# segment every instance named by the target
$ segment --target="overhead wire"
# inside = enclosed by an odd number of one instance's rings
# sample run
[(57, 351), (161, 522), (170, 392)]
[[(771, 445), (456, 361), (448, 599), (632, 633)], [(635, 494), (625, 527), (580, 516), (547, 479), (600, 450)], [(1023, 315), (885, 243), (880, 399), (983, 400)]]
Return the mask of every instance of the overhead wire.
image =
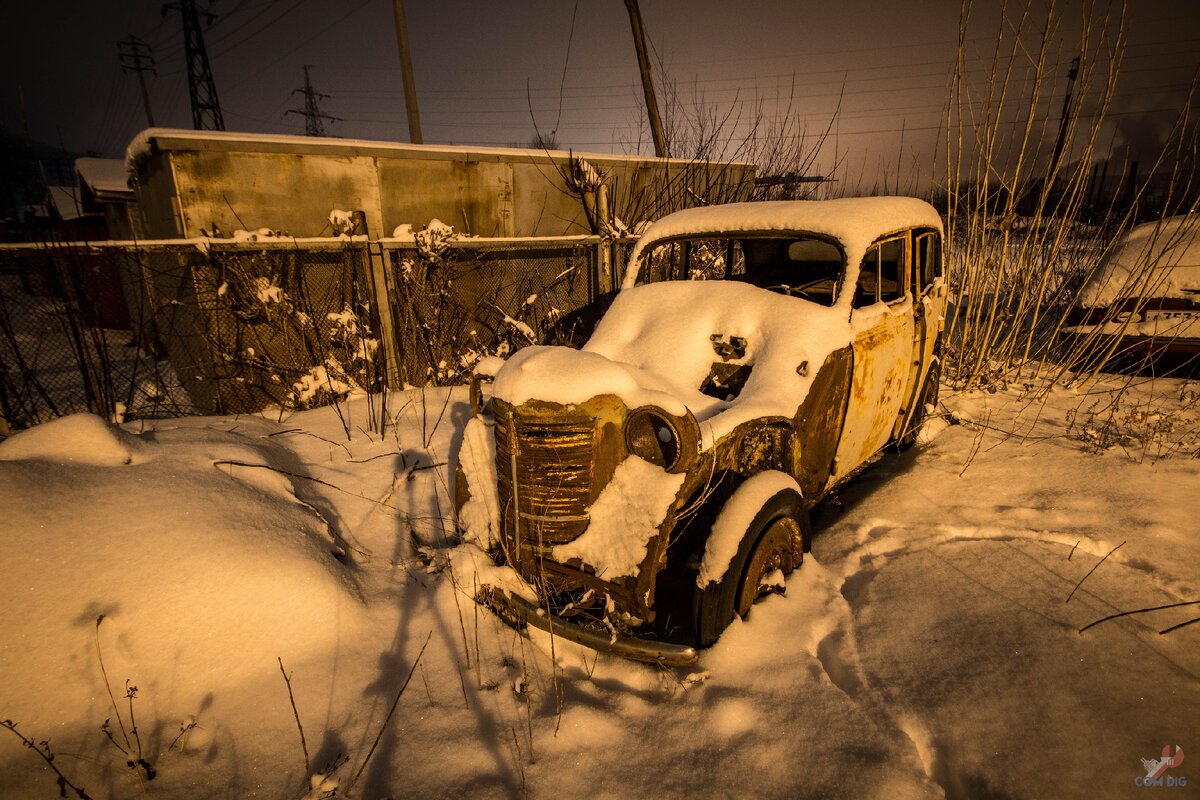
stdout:
[(309, 37), (303, 40), (293, 47), (271, 61), (263, 65), (256, 71), (231, 84), (230, 88), (236, 88), (257, 77), (314, 40), (328, 32), (365, 7), (372, 0), (361, 0), (363, 1), (353, 6), (345, 13)]
[[(790, 78), (798, 72), (808, 75), (858, 75), (849, 89), (786, 94), (787, 99), (813, 101), (848, 96), (868, 97), (879, 94), (945, 90), (945, 82), (912, 84), (914, 80), (947, 76), (950, 67), (939, 61), (920, 61), (911, 63), (795, 71), (725, 77), (696, 78), (674, 82), (676, 91), (700, 91), (703, 102), (722, 96), (751, 94), (746, 104), (781, 102), (785, 96), (762, 83)], [(429, 126), (435, 128), (489, 128), (495, 130), (527, 130), (528, 123), (510, 125), (501, 120), (489, 121), (487, 117), (526, 115), (531, 111), (529, 102), (517, 107), (459, 109), (438, 107), (438, 101), (477, 104), (502, 102), (525, 94), (521, 89), (450, 88), (421, 90), (420, 98), (431, 101)], [(533, 113), (555, 113), (557, 130), (602, 130), (613, 126), (609, 123), (563, 122), (563, 113), (620, 111), (635, 112), (640, 106), (633, 97), (628, 103), (590, 103), (591, 99), (618, 99), (637, 85), (633, 82), (566, 85), (571, 43), (570, 37), (559, 87), (530, 88), (530, 94), (541, 97), (559, 95), (557, 108), (537, 106)], [(254, 13), (237, 28), (228, 28), (214, 42), (227, 44), (212, 51), (214, 57), (228, 53), (272, 28), (275, 22), (295, 10), (299, 3), (284, 10), (265, 24), (245, 34), (246, 28), (276, 8), (279, 0), (273, 0), (253, 9), (243, 0), (229, 15), (244, 10)], [(293, 47), (223, 88), (231, 91), (252, 81), (362, 9), (370, 0), (364, 0)], [(896, 106), (885, 108), (844, 108), (841, 115), (846, 119), (870, 120), (944, 110), (944, 101), (936, 105)], [(899, 50), (912, 51), (958, 42), (946, 41), (909, 42), (852, 49), (804, 50), (805, 57)], [(1132, 43), (1129, 48), (1157, 48), (1156, 52), (1126, 53), (1126, 61), (1193, 54), (1193, 49), (1162, 53), (1162, 46), (1200, 41), (1194, 37)], [(343, 113), (347, 122), (376, 126), (397, 124), (404, 113), (351, 108)], [(691, 62), (677, 62), (677, 65), (728, 63), (774, 63), (794, 56), (773, 56), (742, 56)], [(338, 92), (360, 101), (400, 94), (400, 90), (363, 90), (349, 89)], [(279, 124), (234, 110), (236, 116), (266, 124)], [(813, 87), (842, 85), (840, 80), (809, 83)], [(1123, 74), (1135, 74), (1153, 69), (1132, 67), (1121, 70)], [(384, 70), (394, 72), (395, 68), (358, 67), (356, 72)], [(488, 73), (518, 72), (522, 70), (488, 67)], [(940, 66), (944, 69), (913, 74), (914, 69)], [(454, 117), (471, 117), (471, 121), (453, 122)], [(586, 102), (582, 104), (566, 103), (567, 99)], [(571, 35), (573, 39), (575, 23), (573, 12)], [(924, 129), (907, 127), (910, 132)], [(584, 68), (583, 73), (596, 71)], [(768, 115), (764, 119), (779, 119)]]

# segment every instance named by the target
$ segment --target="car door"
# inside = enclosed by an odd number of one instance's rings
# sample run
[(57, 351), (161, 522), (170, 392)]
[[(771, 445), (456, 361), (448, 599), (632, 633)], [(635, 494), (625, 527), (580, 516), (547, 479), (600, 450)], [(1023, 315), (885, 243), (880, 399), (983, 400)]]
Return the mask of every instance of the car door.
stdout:
[(861, 266), (851, 313), (853, 372), (846, 415), (831, 482), (844, 477), (882, 448), (892, 436), (900, 409), (909, 392), (911, 357), (914, 338), (913, 301), (907, 289), (911, 260), (911, 238), (907, 232), (877, 242), (869, 249)]
[(944, 322), (946, 299), (946, 286), (943, 278), (941, 236), (935, 229), (918, 229), (912, 233), (912, 262), (910, 274), (911, 293), (914, 301), (913, 310), (914, 327), (909, 392), (898, 418), (895, 435), (898, 439), (903, 434), (920, 396), (921, 388), (937, 353), (937, 344)]

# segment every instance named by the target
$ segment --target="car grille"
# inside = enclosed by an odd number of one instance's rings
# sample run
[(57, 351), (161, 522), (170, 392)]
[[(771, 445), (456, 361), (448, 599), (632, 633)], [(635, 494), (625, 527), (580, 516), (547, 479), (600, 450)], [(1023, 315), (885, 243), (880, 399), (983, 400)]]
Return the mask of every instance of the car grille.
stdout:
[[(519, 553), (521, 562), (532, 556), (547, 556), (553, 546), (572, 541), (586, 529), (588, 522), (587, 511), (593, 486), (593, 457), (595, 424), (591, 419), (546, 421), (523, 418), (505, 404), (495, 402), (498, 492), (505, 548), (511, 555)], [(514, 477), (517, 491), (513, 491)]]

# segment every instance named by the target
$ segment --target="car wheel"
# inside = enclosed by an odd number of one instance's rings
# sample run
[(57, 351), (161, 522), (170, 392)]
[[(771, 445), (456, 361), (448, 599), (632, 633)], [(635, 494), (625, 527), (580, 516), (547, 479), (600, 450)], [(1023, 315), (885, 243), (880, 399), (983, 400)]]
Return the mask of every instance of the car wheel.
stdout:
[(696, 591), (694, 610), (697, 645), (704, 647), (713, 644), (736, 616), (745, 617), (756, 602), (771, 593), (780, 593), (782, 587), (769, 580), (778, 573), (789, 574), (800, 565), (803, 555), (802, 543), (808, 533), (808, 516), (798, 493), (787, 489), (776, 494), (762, 506), (749, 525), (723, 579)]
[(940, 390), (940, 360), (935, 359), (931, 365), (920, 393), (917, 405), (909, 421), (906, 431), (896, 442), (896, 449), (903, 452), (914, 446), (927, 415), (929, 406), (936, 408)]

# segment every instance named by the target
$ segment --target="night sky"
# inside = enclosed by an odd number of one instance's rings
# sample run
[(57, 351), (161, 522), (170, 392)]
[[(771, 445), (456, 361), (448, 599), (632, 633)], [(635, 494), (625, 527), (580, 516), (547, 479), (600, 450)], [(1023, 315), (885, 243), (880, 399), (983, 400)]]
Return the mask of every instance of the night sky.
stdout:
[[(739, 121), (728, 131), (735, 139), (757, 113), (767, 125), (791, 107), (813, 136), (828, 125), (841, 97), (841, 111), (816, 167), (827, 170), (839, 158), (842, 181), (868, 184), (878, 172), (906, 173), (933, 161), (958, 39), (960, 0), (873, 2), (854, 0), (820, 3), (641, 0), (662, 103), (673, 93), (686, 113), (699, 104)], [(407, 0), (406, 6), (424, 138), (427, 143), (526, 145), (537, 130), (554, 134), (561, 147), (586, 151), (651, 153), (627, 11), (622, 0), (519, 0), (488, 2)], [(408, 133), (390, 0), (219, 0), (207, 5), (216, 18), (204, 36), (228, 130), (303, 134), (304, 117), (284, 112), (302, 108), (302, 64), (310, 64), (323, 112), (342, 119), (325, 125), (331, 136), (407, 141)], [(152, 107), (159, 127), (191, 127), (180, 16), (157, 0), (106, 0), (102, 2), (6, 3), (3, 13), (3, 125), (10, 136), (31, 138), (78, 152), (119, 156), (132, 136), (147, 125), (135, 76), (121, 71), (116, 42), (133, 33), (151, 45), (158, 73), (149, 80)], [(1193, 0), (1146, 0), (1130, 4), (1120, 82), (1101, 147), (1152, 149), (1181, 108), (1200, 62), (1200, 5)], [(1082, 25), (1078, 3), (1059, 3), (1061, 16), (1048, 56), (1043, 116), (1054, 126)], [(979, 86), (1000, 30), (998, 3), (976, 3), (967, 35), (967, 78)], [(1044, 4), (1037, 3), (1032, 16), (1044, 20)]]

